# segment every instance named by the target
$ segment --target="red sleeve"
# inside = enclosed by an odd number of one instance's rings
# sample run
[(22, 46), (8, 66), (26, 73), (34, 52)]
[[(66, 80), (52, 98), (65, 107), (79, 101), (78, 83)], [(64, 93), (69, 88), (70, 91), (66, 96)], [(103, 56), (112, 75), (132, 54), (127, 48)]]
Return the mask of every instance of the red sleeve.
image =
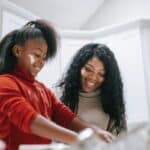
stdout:
[(1, 78), (0, 81), (0, 110), (4, 115), (4, 116), (9, 118), (10, 122), (11, 122), (19, 128), (25, 132), (30, 132), (30, 124), (33, 119), (37, 116), (37, 112), (34, 111), (34, 110), (29, 103), (27, 103), (25, 99), (21, 94), (15, 82), (12, 80), (8, 78)]
[(76, 114), (74, 113), (66, 106), (58, 99), (54, 96), (54, 95), (53, 93), (51, 98), (53, 103), (53, 120), (58, 124), (64, 127), (66, 127), (71, 123), (74, 118), (75, 118)]

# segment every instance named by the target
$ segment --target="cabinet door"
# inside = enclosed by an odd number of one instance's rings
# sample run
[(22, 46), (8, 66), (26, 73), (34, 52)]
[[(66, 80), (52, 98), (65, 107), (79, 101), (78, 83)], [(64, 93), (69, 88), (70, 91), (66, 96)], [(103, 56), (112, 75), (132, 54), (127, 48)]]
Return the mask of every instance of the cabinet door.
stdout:
[(62, 74), (66, 71), (68, 66), (72, 60), (73, 57), (78, 50), (84, 45), (90, 42), (90, 40), (88, 39), (72, 38), (62, 38), (61, 45), (61, 74)]
[(28, 20), (24, 18), (19, 16), (19, 15), (14, 14), (8, 11), (5, 11), (5, 9), (2, 13), (2, 37), (11, 31), (15, 29), (18, 29), (19, 28), (27, 22)]
[(146, 86), (144, 70), (144, 66), (142, 54), (141, 43), (141, 39), (139, 30), (135, 28), (129, 31), (111, 35), (104, 38), (95, 39), (95, 41), (102, 43), (106, 43), (114, 53), (118, 62), (123, 80), (124, 86), (124, 94), (126, 105), (127, 120), (128, 124), (138, 123), (148, 121), (148, 108), (147, 99)]

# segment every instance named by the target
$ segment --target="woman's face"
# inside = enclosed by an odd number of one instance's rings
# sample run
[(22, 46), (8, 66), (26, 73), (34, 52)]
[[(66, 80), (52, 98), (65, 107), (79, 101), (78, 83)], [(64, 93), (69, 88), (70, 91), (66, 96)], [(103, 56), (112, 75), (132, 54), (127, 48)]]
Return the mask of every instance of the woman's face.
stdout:
[(14, 49), (16, 50), (14, 52), (15, 54), (18, 59), (17, 58), (18, 62), (18, 65), (27, 70), (31, 75), (36, 76), (40, 70), (41, 70), (44, 65), (46, 57), (48, 47), (45, 41), (46, 40), (40, 39), (31, 39), (27, 40), (23, 46), (17, 45), (16, 45)]
[(81, 69), (81, 79), (82, 91), (87, 92), (92, 92), (96, 90), (96, 89), (100, 87), (104, 80), (105, 71), (104, 64), (96, 57), (94, 57), (88, 61)]

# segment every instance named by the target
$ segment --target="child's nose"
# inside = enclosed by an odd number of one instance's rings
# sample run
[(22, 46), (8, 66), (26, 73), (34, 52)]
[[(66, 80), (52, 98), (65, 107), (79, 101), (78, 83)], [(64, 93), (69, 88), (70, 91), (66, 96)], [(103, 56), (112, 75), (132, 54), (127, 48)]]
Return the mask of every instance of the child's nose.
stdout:
[(41, 67), (44, 65), (45, 61), (46, 60), (40, 59), (39, 58), (38, 63)]

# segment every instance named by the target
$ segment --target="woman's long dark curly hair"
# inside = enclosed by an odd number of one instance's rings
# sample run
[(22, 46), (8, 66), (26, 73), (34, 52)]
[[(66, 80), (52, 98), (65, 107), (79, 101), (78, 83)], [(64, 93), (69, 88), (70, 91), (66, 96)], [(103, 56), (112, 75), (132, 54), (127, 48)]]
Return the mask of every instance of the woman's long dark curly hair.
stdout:
[(125, 120), (125, 106), (123, 96), (123, 85), (119, 69), (117, 62), (113, 53), (106, 45), (102, 44), (93, 43), (89, 43), (81, 48), (76, 54), (73, 59), (71, 64), (63, 78), (59, 83), (60, 88), (61, 87), (62, 91), (62, 95), (60, 99), (64, 102), (63, 103), (67, 105), (73, 112), (77, 112), (78, 105), (79, 101), (79, 92), (81, 89), (81, 70), (82, 68), (91, 58), (96, 57), (101, 61), (103, 62), (105, 69), (106, 72), (104, 81), (99, 89), (101, 94), (101, 96), (100, 100), (102, 104), (104, 112), (108, 114), (109, 114), (110, 118), (113, 119), (114, 125), (112, 127), (116, 129), (118, 133), (123, 129), (125, 128), (124, 122)]
[(1, 41), (0, 44), (0, 74), (7, 73), (11, 72), (16, 65), (17, 63), (17, 59), (14, 55), (12, 51), (12, 48), (17, 44), (24, 45), (27, 40), (32, 39), (39, 39), (41, 38), (45, 40), (48, 46), (48, 49), (46, 59), (53, 58), (55, 55), (57, 51), (57, 34), (53, 27), (45, 20), (36, 20), (34, 21), (30, 21), (22, 27), (20, 29), (14, 30), (6, 35)]

